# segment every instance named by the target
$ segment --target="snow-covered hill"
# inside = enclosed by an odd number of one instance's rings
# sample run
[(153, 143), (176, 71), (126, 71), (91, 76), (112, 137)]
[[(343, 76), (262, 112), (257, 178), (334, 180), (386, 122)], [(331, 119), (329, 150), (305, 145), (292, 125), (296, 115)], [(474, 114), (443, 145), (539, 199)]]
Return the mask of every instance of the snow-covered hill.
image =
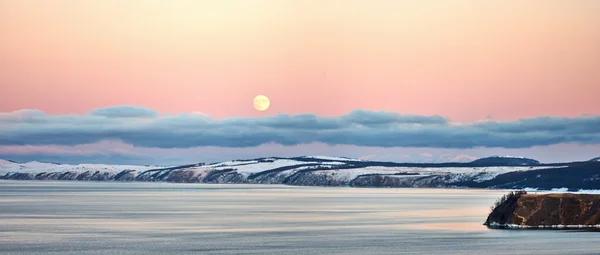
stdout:
[(72, 165), (36, 162), (18, 163), (0, 159), (0, 179), (47, 180), (144, 181), (219, 183), (243, 183), (280, 184), (314, 186), (394, 187), (466, 187), (489, 188), (518, 188), (522, 187), (544, 189), (567, 187), (577, 189), (600, 189), (598, 181), (600, 174), (600, 162), (554, 164), (550, 165), (522, 165), (523, 161), (505, 161), (503, 166), (495, 159), (488, 162), (468, 163), (453, 163), (425, 164), (366, 161), (339, 157), (306, 156), (291, 158), (266, 158), (186, 165), (170, 167), (88, 164)]
[(80, 173), (88, 171), (95, 171), (106, 172), (115, 174), (124, 170), (129, 170), (142, 171), (156, 168), (159, 166), (146, 166), (124, 165), (89, 164), (84, 164), (74, 165), (39, 162), (35, 161), (23, 163), (18, 163), (6, 160), (0, 160), (0, 175), (12, 172), (16, 172), (36, 174), (47, 172), (67, 172), (67, 171)]

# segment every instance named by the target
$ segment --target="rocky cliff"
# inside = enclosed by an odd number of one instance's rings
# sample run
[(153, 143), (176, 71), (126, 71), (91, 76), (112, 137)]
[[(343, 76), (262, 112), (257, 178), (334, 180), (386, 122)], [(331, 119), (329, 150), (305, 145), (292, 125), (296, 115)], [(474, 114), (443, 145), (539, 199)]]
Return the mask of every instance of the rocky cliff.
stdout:
[(600, 195), (590, 194), (581, 194), (561, 193), (559, 194), (528, 194), (508, 196), (507, 198), (495, 207), (488, 217), (484, 225), (494, 228), (596, 228), (600, 227)]

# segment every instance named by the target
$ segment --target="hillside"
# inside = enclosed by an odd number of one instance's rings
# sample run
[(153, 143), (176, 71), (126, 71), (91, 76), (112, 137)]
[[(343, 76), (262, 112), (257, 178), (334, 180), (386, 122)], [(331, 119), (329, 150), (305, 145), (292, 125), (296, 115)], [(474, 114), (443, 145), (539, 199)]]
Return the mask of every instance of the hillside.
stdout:
[(527, 194), (510, 196), (502, 203), (495, 207), (488, 217), (484, 225), (494, 228), (581, 228), (600, 227), (600, 195), (584, 194), (576, 194), (562, 193), (560, 194)]
[(170, 167), (85, 164), (75, 165), (34, 162), (20, 163), (4, 160), (0, 161), (0, 179), (21, 180), (70, 180), (93, 181), (134, 181), (202, 183), (236, 183), (279, 184), (309, 186), (391, 187), (460, 187), (510, 189), (515, 188), (545, 189), (566, 188), (570, 190), (591, 189), (600, 189), (600, 162), (593, 161), (546, 165), (542, 164), (532, 165), (519, 165), (523, 162), (510, 161), (501, 166), (497, 160), (463, 163), (404, 163), (369, 161), (345, 158), (314, 156), (289, 158), (265, 158), (209, 163), (202, 163)]

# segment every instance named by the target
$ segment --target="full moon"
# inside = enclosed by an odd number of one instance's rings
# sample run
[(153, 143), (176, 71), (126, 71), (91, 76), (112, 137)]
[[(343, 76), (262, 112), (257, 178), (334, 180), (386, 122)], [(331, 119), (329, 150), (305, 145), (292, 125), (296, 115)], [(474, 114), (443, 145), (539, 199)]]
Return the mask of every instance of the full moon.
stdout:
[(270, 101), (269, 98), (263, 95), (259, 95), (255, 97), (253, 103), (255, 109), (259, 111), (264, 111), (268, 109), (270, 105)]

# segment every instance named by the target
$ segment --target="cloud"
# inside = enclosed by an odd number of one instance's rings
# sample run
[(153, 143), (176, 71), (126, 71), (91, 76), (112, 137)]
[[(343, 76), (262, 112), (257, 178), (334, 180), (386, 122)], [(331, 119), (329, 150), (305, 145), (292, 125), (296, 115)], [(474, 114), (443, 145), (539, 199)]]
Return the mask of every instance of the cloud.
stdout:
[(505, 133), (543, 132), (562, 132), (567, 131), (581, 133), (600, 133), (600, 117), (587, 116), (578, 118), (571, 118), (553, 117), (541, 116), (543, 117), (538, 117), (509, 122), (499, 122), (491, 121), (478, 123), (476, 126), (490, 131)]
[(186, 148), (208, 146), (238, 148), (251, 147), (272, 143), (289, 146), (302, 144), (321, 143), (332, 145), (350, 145), (374, 147), (404, 147), (457, 148), (462, 149), (479, 147), (524, 148), (564, 143), (600, 144), (600, 116), (590, 116), (574, 118), (540, 117), (504, 122), (491, 121), (487, 122), (464, 123), (459, 125), (452, 124), (449, 120), (439, 116), (401, 115), (396, 113), (359, 110), (339, 117), (324, 117), (310, 114), (294, 115), (280, 115), (262, 118), (233, 118), (218, 120), (206, 115), (195, 113), (172, 115), (157, 115), (155, 111), (139, 107), (127, 106), (119, 106), (99, 109), (85, 115), (49, 115), (40, 111), (28, 110), (0, 114), (0, 145), (63, 145), (70, 146), (93, 143), (106, 140), (119, 141), (139, 147), (174, 148)]
[(378, 112), (374, 111), (356, 110), (347, 115), (341, 117), (340, 119), (350, 123), (354, 123), (366, 126), (380, 125), (399, 124), (447, 124), (448, 120), (440, 116), (431, 116), (409, 115), (402, 115), (397, 113), (380, 111)]
[(157, 112), (151, 109), (146, 108), (142, 107), (125, 105), (115, 106), (97, 109), (90, 112), (90, 115), (109, 117), (116, 118), (149, 118), (157, 116)]
[(6, 159), (17, 162), (29, 162), (31, 161), (48, 162), (64, 164), (113, 164), (136, 165), (159, 165), (163, 166), (168, 165), (173, 162), (165, 161), (164, 159), (158, 160), (155, 158), (133, 155), (121, 154), (109, 154), (87, 155), (65, 155), (43, 154), (20, 154), (6, 155), (0, 154), (0, 158)]
[(45, 116), (45, 112), (35, 109), (24, 109), (20, 110), (6, 113), (0, 113), (0, 124), (5, 123), (20, 122), (24, 122), (31, 121), (37, 118)]
[[(478, 158), (494, 155), (514, 155), (532, 158), (549, 163), (588, 160), (598, 156), (600, 145), (559, 144), (555, 145), (513, 149), (501, 148), (484, 148), (480, 147), (467, 149), (395, 147), (388, 148), (378, 147), (364, 147), (352, 145), (329, 145), (321, 143), (316, 143), (287, 146), (272, 143), (249, 148), (231, 148), (210, 146), (186, 148), (157, 148), (139, 147), (115, 141), (104, 141), (96, 143), (71, 146), (53, 145), (0, 145), (0, 159), (7, 159), (17, 161), (45, 161), (63, 163), (92, 163), (177, 165), (204, 162), (217, 162), (238, 159), (249, 159), (263, 157), (293, 157), (307, 155), (342, 156), (354, 158), (366, 157), (364, 159), (379, 161), (414, 162), (446, 162), (453, 161), (466, 162)], [(421, 157), (424, 151), (432, 155), (432, 157)]]
[(371, 155), (366, 155), (358, 157), (358, 159), (363, 160), (369, 160), (377, 158), (377, 155), (373, 154), (369, 154)]
[(132, 155), (137, 154), (134, 146), (117, 141), (101, 141), (101, 142), (90, 144), (80, 144), (72, 146), (58, 145), (8, 145), (0, 146), (0, 154), (7, 155), (28, 155), (32, 154), (49, 155), (61, 155), (65, 156), (74, 155), (87, 155), (85, 156), (104, 154), (109, 154)]
[(430, 153), (429, 153), (426, 152), (419, 155), (422, 157), (430, 158), (434, 156)]

